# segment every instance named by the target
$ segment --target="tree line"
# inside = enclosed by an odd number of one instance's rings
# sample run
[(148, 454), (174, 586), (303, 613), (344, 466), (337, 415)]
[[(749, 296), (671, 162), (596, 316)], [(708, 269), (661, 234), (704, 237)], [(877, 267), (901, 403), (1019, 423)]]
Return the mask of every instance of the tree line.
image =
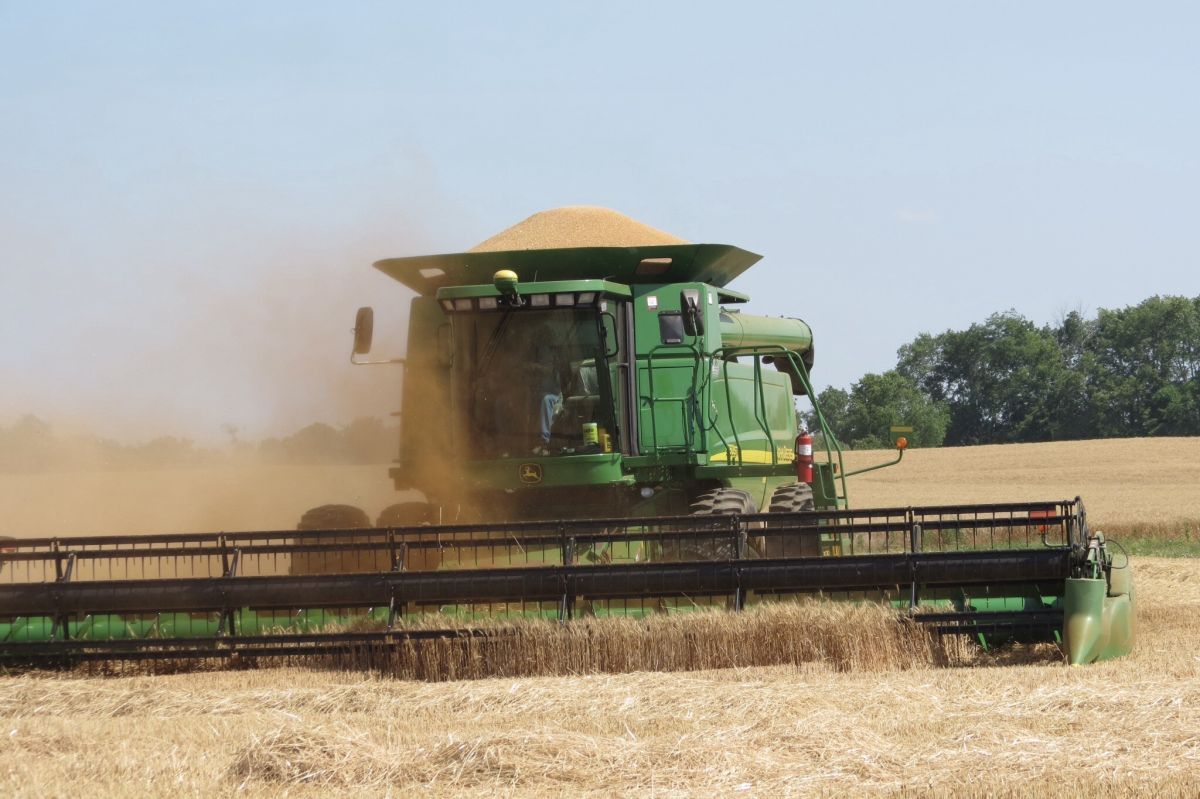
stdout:
[[(1014, 311), (996, 313), (966, 329), (922, 334), (899, 349), (896, 367), (881, 374), (866, 374), (847, 390), (830, 387), (819, 393), (818, 400), (835, 435), (849, 448), (889, 447), (888, 426), (903, 423), (914, 427), (910, 440), (914, 446), (966, 445), (1116, 437), (1200, 436), (1200, 297), (1157, 296), (1118, 310), (1100, 309), (1092, 319), (1071, 311), (1056, 324), (1039, 326)], [(810, 430), (819, 429), (811, 412), (803, 415)]]
[(7, 426), (0, 425), (0, 472), (30, 472), (84, 468), (138, 468), (151, 469), (185, 466), (219, 466), (248, 458), (258, 462), (274, 464), (384, 464), (395, 457), (399, 434), (398, 427), (376, 418), (358, 418), (346, 425), (337, 427), (322, 423), (313, 423), (287, 436), (270, 438), (254, 443), (238, 439), (236, 426), (225, 426), (231, 445), (219, 449), (199, 446), (188, 438), (160, 437), (137, 443), (125, 443), (89, 434), (58, 434), (49, 423), (33, 415), (25, 415)]

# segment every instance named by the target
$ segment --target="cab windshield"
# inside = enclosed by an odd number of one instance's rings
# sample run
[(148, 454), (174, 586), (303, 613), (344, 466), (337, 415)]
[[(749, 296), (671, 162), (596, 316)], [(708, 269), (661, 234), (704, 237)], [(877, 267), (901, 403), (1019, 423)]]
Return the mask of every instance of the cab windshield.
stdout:
[(561, 309), (516, 309), (498, 312), (454, 314), (454, 397), (465, 425), (466, 450), (472, 458), (521, 458), (611, 452), (616, 435), (600, 317), (596, 309), (565, 308)]

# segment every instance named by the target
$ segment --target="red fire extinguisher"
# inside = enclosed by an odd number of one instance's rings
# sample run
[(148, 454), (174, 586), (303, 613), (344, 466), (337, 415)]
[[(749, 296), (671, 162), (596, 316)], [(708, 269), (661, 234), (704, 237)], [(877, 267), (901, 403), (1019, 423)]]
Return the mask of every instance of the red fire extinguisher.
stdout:
[(808, 432), (802, 432), (796, 436), (795, 445), (795, 464), (797, 479), (800, 483), (813, 484), (813, 438)]

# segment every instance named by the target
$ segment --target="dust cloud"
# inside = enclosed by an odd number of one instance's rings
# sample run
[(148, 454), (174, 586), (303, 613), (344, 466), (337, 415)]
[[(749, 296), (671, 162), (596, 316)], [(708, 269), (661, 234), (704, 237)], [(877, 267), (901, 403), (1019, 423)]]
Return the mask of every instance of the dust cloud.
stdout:
[[(376, 258), (422, 253), (426, 247), (400, 223), (339, 237), (315, 237), (311, 249), (299, 243), (305, 236), (232, 236), (226, 241), (161, 254), (154, 264), (146, 253), (133, 253), (140, 284), (94, 291), (97, 300), (42, 314), (47, 327), (25, 341), (10, 341), (3, 363), (8, 392), (0, 407), (0, 535), (20, 536), (292, 528), (306, 508), (327, 503), (356, 504), (372, 515), (398, 498), (386, 470), (399, 445), (393, 411), (399, 410), (403, 373), (399, 366), (353, 366), (349, 361), (354, 313), (359, 305), (376, 306), (374, 357), (403, 356), (410, 291), (370, 267)], [(369, 458), (289, 458), (288, 438), (307, 428), (343, 435), (357, 424), (358, 435), (373, 435)], [(26, 286), (28, 304), (51, 307), (59, 301), (52, 279)]]
[[(457, 470), (446, 437), (444, 386), (435, 379), (430, 346), (407, 347), (406, 328), (412, 292), (371, 267), (376, 259), (466, 248), (467, 240), (449, 248), (433, 246), (404, 212), (287, 231), (213, 209), (173, 217), (159, 229), (138, 231), (134, 243), (89, 253), (86, 235), (45, 252), (25, 241), (24, 254), (36, 263), (19, 280), (28, 308), (7, 323), (14, 331), (27, 324), (26, 341), (7, 345), (0, 362), (11, 390), (0, 396), (0, 432), (23, 424), (34, 445), (29, 458), (13, 447), (0, 456), (0, 534), (22, 535), (291, 527), (306, 508), (328, 503), (357, 504), (374, 518), (384, 506), (406, 498), (392, 490), (386, 463), (399, 444), (391, 413), (399, 409), (406, 376), (411, 388), (407, 421), (418, 434), (408, 467), (417, 485), (452, 507), (459, 499)], [(541, 212), (486, 241), (513, 247), (656, 243), (677, 239), (607, 209), (580, 206)], [(259, 442), (292, 436), (318, 422), (314, 436), (335, 434), (363, 418), (389, 421), (365, 433), (383, 441), (369, 458), (289, 458), (286, 445), (268, 449)], [(354, 312), (362, 304), (376, 307), (374, 359), (409, 355), (409, 366), (353, 366), (349, 360)], [(50, 423), (52, 433), (40, 434), (28, 414)], [(37, 445), (53, 435), (53, 447)]]

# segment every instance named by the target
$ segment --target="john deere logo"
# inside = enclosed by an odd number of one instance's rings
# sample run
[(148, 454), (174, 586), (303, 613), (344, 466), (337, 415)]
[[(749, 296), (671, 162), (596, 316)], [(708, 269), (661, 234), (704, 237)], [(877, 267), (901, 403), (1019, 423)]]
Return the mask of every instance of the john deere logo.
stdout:
[(519, 473), (521, 482), (527, 484), (536, 484), (542, 482), (543, 476), (543, 471), (541, 465), (534, 463), (526, 463), (519, 466)]

